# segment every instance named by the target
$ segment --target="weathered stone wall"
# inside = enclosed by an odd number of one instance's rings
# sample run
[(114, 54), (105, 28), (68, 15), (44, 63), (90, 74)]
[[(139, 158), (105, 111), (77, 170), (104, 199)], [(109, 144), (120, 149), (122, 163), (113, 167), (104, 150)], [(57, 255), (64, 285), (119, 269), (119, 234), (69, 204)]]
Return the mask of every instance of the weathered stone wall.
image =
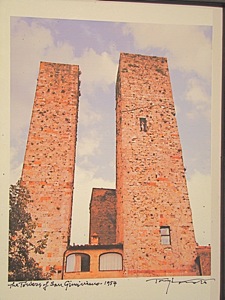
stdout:
[[(192, 220), (192, 216), (186, 183), (185, 172), (180, 141), (177, 124), (167, 61), (165, 58), (128, 54), (122, 53), (120, 57), (116, 91), (117, 95), (117, 213), (117, 243), (124, 243), (124, 266), (125, 276), (160, 275), (188, 275), (197, 274), (195, 261), (196, 255), (196, 245)], [(161, 244), (160, 237), (160, 226), (170, 226), (170, 245)], [(145, 126), (140, 126), (140, 118), (145, 119)]]
[(91, 237), (95, 234), (97, 234), (99, 240), (99, 244), (104, 245), (112, 244), (116, 242), (116, 191), (113, 189), (93, 188), (92, 195), (90, 205), (90, 234), (89, 241), (91, 244)]
[(44, 272), (49, 270), (49, 266), (55, 266), (60, 274), (63, 262), (63, 254), (67, 248), (69, 242), (71, 221), (72, 196), (73, 192), (74, 173), (76, 138), (79, 91), (79, 66), (41, 62), (34, 103), (25, 156), (22, 174), (22, 184), (27, 187), (34, 202), (29, 207), (32, 216), (37, 225), (35, 232), (35, 239), (38, 240), (44, 237), (45, 232), (49, 235), (47, 247), (44, 254), (34, 257), (40, 264), (43, 268)]
[(201, 274), (201, 275), (206, 276), (210, 276), (211, 274), (211, 247), (209, 246), (198, 246), (197, 248), (197, 252), (199, 259)]

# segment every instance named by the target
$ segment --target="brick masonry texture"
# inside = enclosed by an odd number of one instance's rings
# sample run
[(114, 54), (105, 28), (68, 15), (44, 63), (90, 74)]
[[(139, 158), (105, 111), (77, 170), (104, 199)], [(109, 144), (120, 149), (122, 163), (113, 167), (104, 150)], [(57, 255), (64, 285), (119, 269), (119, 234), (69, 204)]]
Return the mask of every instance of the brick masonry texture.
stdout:
[(71, 65), (41, 62), (40, 67), (36, 91), (32, 115), (22, 173), (22, 184), (27, 187), (34, 202), (28, 207), (37, 226), (35, 232), (35, 240), (43, 238), (44, 234), (48, 233), (48, 243), (44, 255), (38, 255), (34, 257), (40, 264), (43, 268), (44, 272), (54, 265), (59, 272), (62, 270), (63, 254), (67, 248), (69, 241), (71, 222), (71, 215), (75, 160), (75, 155), (77, 124), (79, 91), (79, 66)]
[(99, 239), (99, 244), (103, 245), (112, 244), (116, 242), (116, 191), (113, 189), (93, 188), (90, 206), (90, 234), (89, 241), (91, 244), (91, 237), (96, 233)]
[[(181, 147), (176, 118), (168, 67), (166, 58), (160, 57), (152, 57), (122, 53), (120, 59), (116, 90), (116, 107), (117, 115), (116, 119), (117, 131), (117, 183), (117, 243), (123, 243), (124, 249), (124, 268), (125, 276), (140, 276), (146, 273), (154, 275), (188, 275), (197, 274), (195, 260), (197, 253), (190, 205), (187, 188)], [(160, 226), (170, 226), (171, 245), (162, 245), (160, 241)], [(146, 120), (145, 128), (141, 128), (140, 123), (141, 118)]]
[(198, 246), (197, 248), (197, 252), (199, 259), (200, 267), (201, 271), (201, 275), (206, 276), (212, 275), (211, 274), (211, 247), (209, 246)]

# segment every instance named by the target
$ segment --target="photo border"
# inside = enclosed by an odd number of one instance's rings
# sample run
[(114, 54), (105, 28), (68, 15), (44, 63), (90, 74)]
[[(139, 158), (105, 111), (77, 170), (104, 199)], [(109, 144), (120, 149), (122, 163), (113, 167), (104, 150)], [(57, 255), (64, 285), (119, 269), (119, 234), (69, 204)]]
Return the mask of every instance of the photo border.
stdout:
[[(146, 0), (139, 1), (133, 0), (127, 1), (129, 0), (119, 0), (121, 1), (113, 0), (99, 0), (98, 2), (126, 2), (128, 6), (130, 2), (131, 3), (157, 4), (178, 5), (188, 5), (212, 7), (217, 7), (222, 8), (223, 12), (223, 28), (222, 51), (222, 93), (221, 106), (222, 104), (221, 113), (221, 204), (220, 202), (221, 208), (220, 214), (221, 220), (221, 230), (220, 239), (221, 243), (220, 252), (220, 266), (221, 270), (220, 274), (220, 299), (223, 300), (225, 297), (225, 259), (223, 254), (225, 254), (225, 193), (225, 160), (224, 156), (225, 148), (225, 46), (224, 48), (225, 40), (225, 1), (221, 1), (213, 0), (209, 1), (205, 0), (176, 0), (172, 1), (168, 0), (161, 1), (153, 0)], [(93, 2), (92, 0), (88, 2)], [(0, 5), (1, 8), (1, 2)]]

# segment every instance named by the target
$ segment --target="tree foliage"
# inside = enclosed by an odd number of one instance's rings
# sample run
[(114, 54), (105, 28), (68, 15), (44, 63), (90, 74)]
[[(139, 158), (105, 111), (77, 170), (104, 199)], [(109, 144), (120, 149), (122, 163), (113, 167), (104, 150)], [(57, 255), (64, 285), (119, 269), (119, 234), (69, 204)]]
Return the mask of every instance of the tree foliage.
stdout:
[(9, 272), (8, 277), (9, 281), (34, 280), (50, 279), (50, 274), (43, 274), (41, 269), (36, 261), (29, 255), (33, 252), (36, 253), (43, 254), (47, 244), (47, 234), (42, 239), (34, 242), (34, 231), (36, 226), (32, 219), (30, 214), (27, 209), (27, 205), (32, 202), (30, 195), (28, 190), (20, 184), (19, 180), (15, 185), (11, 185), (9, 195), (10, 193), (9, 214)]

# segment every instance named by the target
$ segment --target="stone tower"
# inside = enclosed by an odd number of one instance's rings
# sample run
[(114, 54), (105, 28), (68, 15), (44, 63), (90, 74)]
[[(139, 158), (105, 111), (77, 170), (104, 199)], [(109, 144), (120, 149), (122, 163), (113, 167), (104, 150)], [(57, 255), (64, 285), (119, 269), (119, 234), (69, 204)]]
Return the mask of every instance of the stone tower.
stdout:
[(196, 275), (196, 267), (195, 260), (197, 256), (191, 209), (188, 194), (181, 146), (175, 114), (175, 110), (169, 74), (167, 60), (162, 57), (153, 57), (121, 53), (116, 87), (117, 115), (116, 119), (117, 131), (117, 184), (117, 243), (123, 243), (123, 263), (125, 276), (135, 276)]
[(92, 244), (95, 236), (96, 236), (98, 243), (102, 245), (115, 244), (116, 240), (116, 191), (113, 189), (93, 188), (92, 193), (90, 205), (90, 226), (89, 243)]
[(34, 257), (45, 273), (51, 267), (55, 266), (59, 279), (62, 268), (63, 260), (63, 255), (67, 248), (70, 238), (71, 216), (74, 175), (76, 140), (79, 93), (79, 66), (71, 65), (41, 62), (28, 138), (22, 174), (22, 183), (29, 190), (33, 203), (28, 207), (33, 219), (36, 223), (35, 236), (35, 240), (43, 239), (45, 233), (48, 233), (48, 240), (47, 247), (44, 254)]

